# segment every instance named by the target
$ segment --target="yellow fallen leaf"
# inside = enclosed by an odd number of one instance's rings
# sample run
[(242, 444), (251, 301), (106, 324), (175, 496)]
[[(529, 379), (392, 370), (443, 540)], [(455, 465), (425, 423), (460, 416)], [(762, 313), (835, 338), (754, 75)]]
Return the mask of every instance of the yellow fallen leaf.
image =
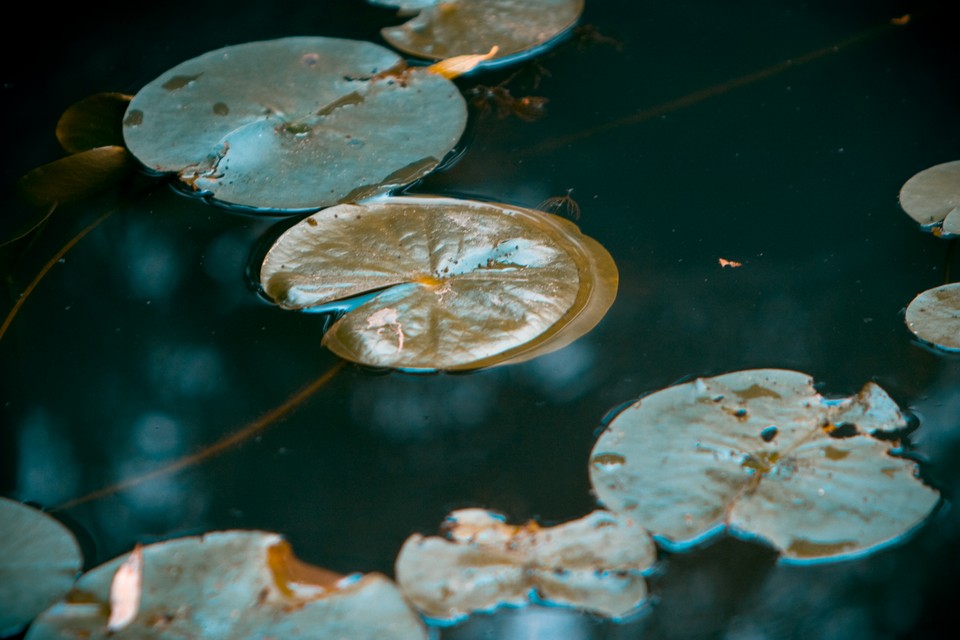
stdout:
[(487, 54), (472, 54), (456, 56), (449, 58), (433, 64), (427, 67), (427, 71), (441, 76), (446, 78), (451, 79), (469, 72), (481, 63), (494, 57), (499, 50), (498, 46), (494, 45)]
[(725, 267), (736, 268), (743, 266), (741, 262), (729, 260), (720, 257), (718, 261), (721, 267)]
[(141, 546), (138, 542), (130, 555), (120, 566), (115, 573), (111, 584), (110, 595), (110, 614), (107, 625), (108, 631), (113, 632), (121, 630), (130, 624), (135, 618), (139, 610), (141, 595), (143, 555)]

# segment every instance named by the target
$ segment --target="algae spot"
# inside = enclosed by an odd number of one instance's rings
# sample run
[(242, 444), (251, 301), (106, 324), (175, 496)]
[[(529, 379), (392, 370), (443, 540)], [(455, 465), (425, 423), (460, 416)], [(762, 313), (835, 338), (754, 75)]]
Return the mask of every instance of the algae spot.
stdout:
[(346, 106), (354, 105), (363, 103), (365, 99), (362, 95), (354, 91), (343, 96), (329, 103), (317, 111), (317, 116), (326, 116), (333, 112), (339, 108)]
[(803, 558), (818, 557), (836, 555), (848, 550), (855, 548), (859, 545), (854, 541), (845, 541), (834, 543), (819, 543), (801, 538), (797, 538), (792, 541), (787, 550), (788, 554), (794, 556)]
[(740, 391), (734, 390), (734, 393), (743, 400), (750, 400), (763, 397), (768, 397), (778, 399), (782, 397), (780, 394), (768, 388), (755, 384)]
[(622, 455), (611, 453), (600, 453), (592, 457), (592, 464), (599, 469), (609, 469), (621, 466), (626, 463), (626, 458)]
[(828, 459), (833, 460), (840, 460), (847, 457), (851, 452), (835, 448), (831, 446), (827, 446), (824, 450), (824, 454)]
[(202, 72), (194, 75), (180, 75), (172, 77), (171, 79), (162, 84), (163, 88), (169, 91), (173, 91), (181, 89), (185, 87), (202, 76)]
[(214, 104), (212, 109), (214, 114), (218, 115), (225, 116), (229, 114), (229, 107), (223, 102), (218, 102)]
[(144, 115), (143, 111), (137, 109), (133, 109), (128, 112), (123, 122), (124, 126), (137, 126), (142, 124)]

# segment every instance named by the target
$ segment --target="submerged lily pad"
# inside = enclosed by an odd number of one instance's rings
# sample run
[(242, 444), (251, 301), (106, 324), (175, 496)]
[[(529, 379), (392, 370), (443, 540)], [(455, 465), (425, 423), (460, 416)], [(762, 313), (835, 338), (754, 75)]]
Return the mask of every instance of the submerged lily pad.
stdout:
[(960, 351), (960, 282), (944, 285), (925, 291), (913, 299), (906, 309), (905, 321), (909, 329), (920, 339), (946, 351)]
[(0, 638), (15, 633), (50, 605), (69, 591), (80, 572), (82, 563), (81, 551), (73, 534), (57, 520), (39, 510), (7, 498), (0, 498)]
[(534, 601), (567, 606), (615, 618), (635, 613), (647, 600), (647, 587), (643, 573), (651, 568), (656, 558), (656, 548), (647, 531), (628, 517), (604, 511), (596, 511), (581, 519), (552, 527), (541, 527), (534, 522), (519, 526), (506, 524), (502, 516), (480, 509), (465, 509), (449, 514), (444, 527), (445, 537), (425, 537), (417, 533), (406, 540), (398, 556), (395, 569), (399, 586), (408, 600), (428, 618), (438, 623), (452, 624), (475, 612), (491, 610), (503, 605), (518, 606)]
[(618, 280), (617, 268), (605, 249), (567, 220), (541, 212), (502, 204), (445, 198), (388, 197), (361, 205), (341, 205), (322, 210), (287, 230), (267, 252), (259, 276), (264, 293), (286, 310), (327, 311), (350, 298), (366, 294), (377, 294), (344, 315), (324, 334), (323, 343), (336, 354), (351, 361), (372, 366), (416, 371), (463, 370), (521, 361), (558, 349), (585, 334), (603, 317), (615, 298)]
[(102, 93), (90, 96), (74, 104), (64, 112), (57, 124), (56, 135), (63, 148), (70, 153), (78, 153), (101, 147), (124, 145), (122, 126), (124, 114), (133, 96), (120, 93)]
[(899, 196), (900, 204), (904, 211), (920, 224), (925, 229), (939, 236), (951, 237), (960, 235), (960, 160), (935, 165), (918, 173), (909, 179), (902, 187)]
[(326, 638), (426, 640), (425, 628), (417, 615), (405, 602), (395, 584), (379, 573), (343, 577), (295, 559), (288, 543), (278, 534), (254, 531), (228, 531), (166, 541), (142, 547), (142, 594), (136, 617), (118, 633), (108, 631), (111, 586), (114, 576), (130, 554), (121, 556), (83, 575), (65, 600), (49, 608), (32, 624), (26, 637), (30, 640), (123, 637), (148, 638), (203, 638), (209, 640), (247, 638)]
[(126, 113), (123, 130), (128, 149), (148, 168), (159, 173), (176, 173), (182, 182), (209, 199), (242, 208), (289, 211), (309, 210), (375, 195), (412, 183), (435, 168), (456, 145), (466, 125), (466, 102), (452, 81), (421, 68), (405, 68), (405, 62), (387, 48), (368, 42), (322, 37), (293, 37), (247, 43), (212, 51), (174, 67), (141, 89), (133, 98)]
[(388, 43), (403, 52), (417, 57), (436, 60), (459, 55), (485, 53), (495, 46), (499, 48), (497, 55), (483, 66), (490, 67), (514, 61), (518, 58), (535, 54), (570, 30), (579, 19), (583, 11), (583, 0), (370, 0), (374, 4), (398, 7), (403, 14), (418, 13), (415, 17), (403, 24), (382, 29), (381, 34)]
[(939, 493), (917, 479), (917, 463), (898, 456), (891, 440), (908, 424), (893, 400), (877, 385), (869, 381), (856, 397), (829, 401), (816, 392), (810, 377), (797, 371), (758, 369), (699, 379), (647, 395), (617, 415), (597, 441), (591, 455), (590, 476), (598, 500), (609, 509), (629, 515), (651, 531), (666, 546), (678, 551), (726, 529), (745, 538), (759, 537), (780, 550), (783, 560), (798, 562), (836, 560), (869, 552), (897, 541), (923, 521), (939, 502)]

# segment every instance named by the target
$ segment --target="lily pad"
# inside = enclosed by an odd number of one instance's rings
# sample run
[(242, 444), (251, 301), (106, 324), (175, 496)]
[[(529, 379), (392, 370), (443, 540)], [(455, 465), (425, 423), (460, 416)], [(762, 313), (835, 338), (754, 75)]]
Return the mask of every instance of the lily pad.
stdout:
[(616, 415), (593, 447), (590, 464), (590, 477), (599, 502), (613, 511), (628, 514), (650, 530), (668, 549), (683, 550), (726, 529), (737, 536), (762, 539), (779, 550), (785, 562), (831, 561), (867, 553), (899, 540), (925, 520), (940, 500), (938, 492), (917, 479), (917, 463), (897, 455), (893, 441), (908, 424), (895, 402), (877, 385), (869, 381), (856, 396), (831, 401), (816, 393), (809, 375), (789, 370), (759, 369), (731, 373), (674, 386), (646, 396)]
[(409, 601), (429, 619), (442, 624), (453, 624), (475, 612), (492, 610), (500, 606), (520, 606), (533, 601), (572, 607), (613, 618), (620, 618), (637, 612), (647, 601), (647, 585), (643, 575), (656, 561), (656, 547), (646, 530), (626, 516), (604, 511), (596, 511), (581, 519), (552, 527), (542, 527), (533, 521), (523, 525), (508, 525), (501, 515), (480, 509), (465, 509), (450, 513), (444, 526), (445, 537), (425, 537), (417, 533), (406, 540), (398, 556), (395, 569), (399, 586)]
[(548, 47), (569, 31), (579, 20), (584, 8), (584, 0), (370, 0), (374, 4), (398, 7), (402, 14), (418, 13), (415, 17), (403, 24), (382, 29), (381, 34), (390, 45), (407, 54), (427, 59), (437, 60), (458, 55), (485, 53), (495, 46), (499, 48), (497, 55), (481, 66), (492, 67), (509, 63), (521, 58), (533, 55)]
[(466, 126), (466, 102), (452, 81), (421, 68), (406, 68), (405, 62), (389, 49), (369, 42), (320, 37), (291, 37), (236, 45), (212, 51), (178, 65), (142, 88), (133, 98), (124, 118), (123, 133), (128, 148), (147, 168), (158, 173), (174, 173), (196, 193), (216, 202), (252, 210), (304, 211), (381, 194), (409, 184), (432, 171), (457, 144)]
[(0, 638), (17, 632), (41, 612), (68, 592), (79, 575), (82, 564), (81, 550), (73, 534), (57, 520), (41, 511), (11, 499), (0, 497)]
[(906, 309), (905, 321), (909, 329), (920, 339), (946, 351), (960, 351), (960, 282), (944, 285), (925, 291), (913, 299)]
[(122, 128), (123, 116), (133, 96), (119, 93), (102, 93), (90, 96), (74, 104), (64, 112), (57, 124), (56, 135), (63, 148), (70, 153), (77, 153), (101, 147), (124, 145)]
[(900, 190), (899, 199), (902, 209), (924, 228), (939, 236), (952, 237), (960, 235), (960, 160), (935, 165), (916, 174), (907, 181)]
[(128, 553), (84, 574), (67, 597), (44, 612), (29, 629), (28, 640), (123, 637), (148, 638), (203, 638), (207, 640), (246, 638), (326, 638), (426, 640), (424, 624), (403, 599), (394, 582), (379, 573), (343, 576), (297, 561), (288, 544), (279, 534), (255, 531), (226, 531), (166, 541), (142, 547), (142, 594), (136, 617), (118, 633), (108, 631), (110, 593), (114, 575), (127, 559)]
[(366, 365), (412, 371), (463, 370), (523, 361), (559, 348), (586, 334), (605, 314), (615, 298), (619, 273), (608, 252), (567, 220), (538, 211), (501, 204), (437, 197), (389, 197), (359, 205), (338, 205), (313, 214), (281, 235), (264, 257), (259, 280), (266, 295), (285, 309), (324, 312), (362, 294), (376, 294), (344, 315), (324, 334), (323, 344), (344, 359)]

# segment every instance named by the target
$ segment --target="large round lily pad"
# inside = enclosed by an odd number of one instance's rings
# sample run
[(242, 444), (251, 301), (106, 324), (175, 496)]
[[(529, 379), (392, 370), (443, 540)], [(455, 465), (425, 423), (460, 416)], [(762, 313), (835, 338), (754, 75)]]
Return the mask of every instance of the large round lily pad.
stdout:
[(375, 4), (399, 7), (402, 13), (418, 13), (415, 17), (401, 25), (384, 28), (381, 33), (386, 41), (399, 50), (414, 56), (437, 60), (458, 55), (485, 53), (495, 46), (499, 49), (495, 57), (481, 66), (490, 67), (511, 62), (519, 58), (534, 54), (551, 44), (574, 26), (583, 12), (583, 0), (370, 0)]
[(919, 172), (908, 180), (901, 189), (899, 199), (902, 209), (924, 228), (939, 236), (952, 237), (960, 235), (960, 160), (935, 165)]
[(810, 377), (797, 371), (758, 369), (699, 379), (648, 395), (618, 414), (597, 441), (591, 455), (590, 476), (599, 501), (609, 509), (631, 515), (668, 547), (679, 551), (726, 528), (742, 537), (759, 537), (780, 550), (784, 560), (799, 562), (835, 560), (869, 552), (898, 540), (925, 520), (939, 501), (939, 493), (916, 478), (917, 463), (898, 456), (892, 439), (908, 424), (893, 400), (875, 383), (867, 383), (856, 397), (829, 401), (815, 391)]
[(378, 295), (345, 314), (324, 334), (323, 343), (342, 358), (370, 366), (423, 371), (472, 369), (525, 360), (562, 347), (586, 333), (603, 317), (615, 298), (618, 276), (614, 262), (604, 248), (568, 221), (542, 212), (500, 204), (445, 198), (389, 197), (359, 205), (340, 205), (317, 212), (286, 231), (273, 245), (263, 261), (260, 278), (263, 291), (284, 309), (321, 310), (331, 303), (374, 292)]
[(344, 577), (300, 562), (293, 556), (288, 543), (279, 534), (254, 531), (226, 531), (156, 543), (142, 548), (142, 593), (136, 617), (119, 632), (108, 632), (110, 592), (115, 574), (130, 554), (121, 556), (83, 575), (66, 599), (45, 611), (31, 626), (27, 636), (29, 640), (121, 638), (235, 640), (239, 638), (326, 638), (426, 640), (425, 628), (417, 615), (405, 602), (395, 584), (380, 573)]
[(646, 530), (628, 517), (605, 511), (596, 511), (583, 518), (551, 527), (542, 527), (533, 522), (522, 525), (506, 525), (502, 516), (480, 509), (466, 509), (450, 513), (445, 524), (443, 537), (412, 535), (403, 545), (396, 561), (396, 573), (399, 586), (410, 602), (428, 618), (446, 624), (454, 623), (475, 612), (492, 610), (503, 605), (519, 606), (535, 601), (572, 607), (617, 619), (636, 612), (647, 600), (647, 586), (643, 575), (656, 561), (656, 547)]
[(8, 498), (0, 498), (0, 638), (15, 633), (51, 604), (68, 592), (79, 575), (82, 563), (80, 548), (73, 534), (60, 522), (43, 512)]
[(315, 209), (345, 201), (355, 201), (408, 184), (434, 169), (457, 144), (466, 124), (466, 103), (456, 86), (448, 79), (421, 68), (406, 68), (403, 60), (384, 47), (369, 42), (320, 37), (293, 37), (247, 43), (212, 51), (178, 65), (142, 88), (132, 99), (124, 117), (123, 134), (129, 149), (147, 168), (159, 173), (176, 173), (184, 184), (216, 201), (243, 208), (290, 211)]
[(920, 339), (946, 351), (960, 351), (960, 283), (952, 283), (933, 288), (921, 293), (911, 301), (906, 310), (905, 321), (909, 329)]

